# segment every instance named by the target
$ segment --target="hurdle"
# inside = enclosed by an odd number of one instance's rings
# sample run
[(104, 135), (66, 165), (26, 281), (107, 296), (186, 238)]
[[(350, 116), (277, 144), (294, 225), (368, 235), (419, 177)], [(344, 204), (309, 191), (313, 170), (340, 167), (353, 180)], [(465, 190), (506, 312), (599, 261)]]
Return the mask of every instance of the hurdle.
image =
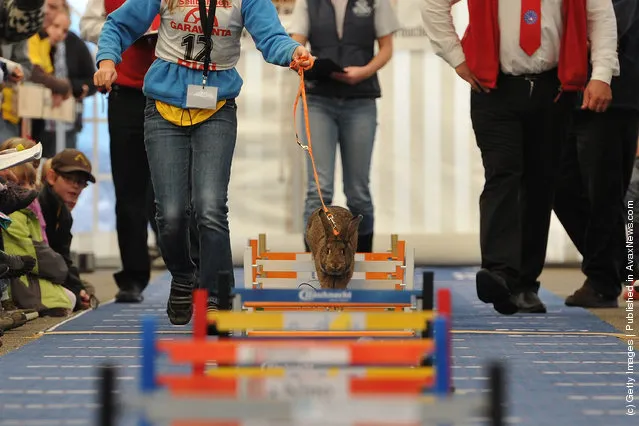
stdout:
[[(297, 289), (257, 289), (235, 288), (231, 297), (233, 310), (254, 312), (259, 311), (333, 311), (356, 312), (395, 312), (434, 311), (434, 274), (427, 270), (423, 275), (423, 285), (421, 290), (346, 290), (315, 289), (304, 287)], [(325, 331), (311, 330), (237, 330), (238, 334), (246, 334), (255, 337), (343, 337), (347, 338), (362, 337), (408, 338), (417, 336), (414, 330), (381, 328), (375, 331), (365, 330), (361, 328), (357, 330), (331, 330)], [(450, 318), (451, 314), (450, 291), (443, 289), (438, 292), (438, 313)], [(351, 318), (362, 318), (356, 315)]]
[[(268, 250), (267, 245), (266, 234), (259, 234), (258, 239), (250, 239), (244, 253), (243, 261), (244, 269), (244, 289), (297, 288), (302, 284), (310, 285), (317, 281), (315, 269), (310, 252), (275, 252)], [(414, 285), (413, 281), (414, 273), (414, 249), (408, 248), (405, 240), (400, 240), (397, 234), (391, 234), (390, 239), (390, 249), (386, 252), (362, 253), (355, 253), (354, 275), (349, 284), (349, 289), (396, 290), (412, 290)]]
[[(174, 426), (238, 426), (252, 424), (259, 420), (260, 425), (387, 425), (418, 426), (446, 423), (450, 425), (468, 421), (472, 417), (487, 417), (491, 426), (504, 426), (504, 367), (500, 362), (490, 366), (490, 393), (487, 398), (478, 396), (452, 396), (448, 393), (446, 373), (437, 376), (430, 382), (428, 369), (414, 367), (425, 354), (434, 350), (442, 359), (447, 358), (447, 346), (440, 341), (449, 338), (447, 319), (439, 316), (435, 320), (436, 336), (443, 336), (433, 342), (417, 340), (399, 342), (387, 341), (276, 341), (245, 339), (220, 339), (201, 342), (187, 341), (156, 341), (154, 318), (145, 318), (143, 325), (141, 378), (139, 395), (126, 397), (122, 404), (117, 406), (114, 393), (114, 370), (107, 364), (101, 370), (99, 426), (114, 426), (116, 417), (124, 412), (133, 410), (140, 418), (140, 425), (170, 424)], [(159, 375), (156, 368), (156, 358), (163, 351), (174, 362), (201, 363), (214, 358), (221, 364), (232, 363), (234, 367), (222, 367), (195, 376)], [(330, 366), (329, 371), (312, 369), (259, 368), (254, 366), (265, 361), (298, 363), (303, 355), (307, 361)], [(236, 316), (222, 312), (210, 315), (220, 329), (235, 326)], [(341, 366), (346, 369), (357, 363), (359, 370), (338, 372)], [(403, 373), (391, 370), (399, 368), (404, 367)], [(198, 297), (206, 301), (206, 295)]]

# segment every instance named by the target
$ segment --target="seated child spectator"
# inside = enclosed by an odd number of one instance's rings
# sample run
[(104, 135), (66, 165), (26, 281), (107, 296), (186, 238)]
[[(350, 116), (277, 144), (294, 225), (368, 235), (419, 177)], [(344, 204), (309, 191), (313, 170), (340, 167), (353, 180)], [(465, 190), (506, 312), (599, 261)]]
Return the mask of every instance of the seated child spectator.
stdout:
[(87, 187), (89, 182), (95, 183), (95, 178), (92, 174), (92, 167), (90, 162), (81, 151), (67, 148), (57, 154), (43, 165), (42, 180), (42, 187), (39, 199), (46, 225), (46, 232), (50, 247), (63, 257), (68, 268), (68, 275), (63, 285), (77, 296), (78, 303), (75, 309), (86, 309), (90, 307), (93, 299), (93, 303), (97, 303), (93, 287), (80, 279), (78, 270), (71, 260), (70, 253), (73, 219), (71, 212), (75, 206), (82, 191)]
[[(18, 310), (9, 297), (9, 289), (10, 279), (20, 277), (32, 269), (35, 265), (36, 260), (29, 256), (13, 256), (2, 251), (4, 247), (0, 232), (0, 332), (23, 325), (26, 321), (25, 312)], [(29, 206), (38, 195), (37, 191), (23, 188), (17, 184), (17, 178), (11, 169), (7, 169), (0, 172), (0, 223), (4, 229), (10, 225), (10, 218), (6, 215)], [(18, 148), (20, 140), (24, 142), (23, 147), (30, 148), (36, 144), (32, 141), (19, 139), (17, 144), (12, 140), (8, 140), (0, 146), (0, 151), (12, 148)]]
[[(76, 295), (63, 286), (68, 274), (68, 268), (63, 257), (52, 249), (43, 239), (43, 227), (38, 217), (41, 217), (39, 201), (36, 199), (29, 207), (15, 212), (9, 216), (12, 222), (10, 226), (2, 231), (6, 252), (16, 255), (27, 255), (36, 259), (36, 264), (32, 271), (21, 277), (12, 279), (10, 289), (11, 298), (18, 308), (25, 309), (32, 309), (45, 316), (68, 316), (76, 305)], [(30, 162), (11, 168), (22, 187), (36, 189), (36, 170)]]

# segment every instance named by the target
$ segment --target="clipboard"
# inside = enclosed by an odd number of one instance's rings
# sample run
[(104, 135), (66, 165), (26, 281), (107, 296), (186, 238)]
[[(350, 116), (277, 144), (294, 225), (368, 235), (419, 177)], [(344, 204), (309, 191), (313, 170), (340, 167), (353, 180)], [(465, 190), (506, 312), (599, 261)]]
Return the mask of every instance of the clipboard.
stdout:
[(330, 75), (334, 72), (343, 73), (344, 69), (332, 60), (327, 58), (319, 58), (316, 59), (312, 68), (305, 73), (305, 78), (309, 80), (323, 80), (330, 79)]

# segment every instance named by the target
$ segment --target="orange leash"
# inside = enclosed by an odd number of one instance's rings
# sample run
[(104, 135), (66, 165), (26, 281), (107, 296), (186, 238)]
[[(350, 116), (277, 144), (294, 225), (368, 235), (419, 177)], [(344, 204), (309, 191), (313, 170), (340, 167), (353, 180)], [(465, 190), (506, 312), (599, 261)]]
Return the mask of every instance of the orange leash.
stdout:
[[(312, 68), (314, 64), (314, 57), (310, 58), (310, 65), (303, 67), (299, 65), (299, 61), (309, 59), (304, 57), (290, 63), (290, 68), (297, 71), (300, 77), (300, 81), (296, 97), (293, 108), (293, 113), (296, 141), (301, 148), (308, 152), (311, 162), (316, 186), (323, 209), (333, 229), (334, 235), (339, 235), (340, 233), (333, 216), (329, 211), (323, 200), (319, 179), (313, 155), (309, 119), (304, 79), (304, 71)], [(304, 145), (301, 143), (297, 129), (297, 109), (300, 98), (302, 99), (302, 103), (304, 115), (304, 122), (308, 145)]]

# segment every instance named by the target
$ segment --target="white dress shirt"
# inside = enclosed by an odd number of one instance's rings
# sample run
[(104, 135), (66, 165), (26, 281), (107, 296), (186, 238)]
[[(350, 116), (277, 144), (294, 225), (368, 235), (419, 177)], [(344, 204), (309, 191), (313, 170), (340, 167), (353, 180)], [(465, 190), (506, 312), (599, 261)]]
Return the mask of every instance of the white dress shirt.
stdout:
[(83, 40), (97, 44), (103, 27), (106, 21), (106, 17), (105, 0), (89, 0), (85, 8), (85, 11), (79, 22), (80, 31), (80, 35)]
[[(561, 40), (563, 29), (562, 8), (563, 0), (542, 0), (541, 13), (541, 46), (532, 56), (528, 56), (520, 47), (521, 0), (499, 0), (500, 51), (500, 60), (501, 70), (506, 74), (514, 75), (542, 73), (558, 66)], [(591, 44), (592, 79), (600, 80), (609, 84), (613, 76), (619, 76), (619, 64), (617, 54), (617, 29), (615, 13), (611, 0), (587, 0), (588, 38)], [(460, 40), (454, 27), (451, 7), (460, 0), (425, 0), (422, 12), (426, 32), (436, 54), (444, 59), (451, 67), (456, 67), (465, 61), (465, 57)]]

